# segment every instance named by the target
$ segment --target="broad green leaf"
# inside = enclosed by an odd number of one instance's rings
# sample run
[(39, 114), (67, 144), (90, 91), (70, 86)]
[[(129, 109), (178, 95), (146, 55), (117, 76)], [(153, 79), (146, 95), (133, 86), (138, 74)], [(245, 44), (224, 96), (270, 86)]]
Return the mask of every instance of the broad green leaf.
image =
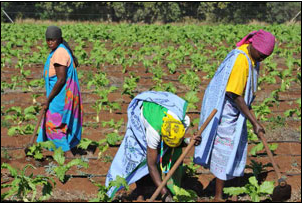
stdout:
[(36, 159), (42, 159), (43, 158), (43, 154), (39, 152), (35, 154), (34, 157)]
[(228, 194), (232, 196), (237, 195), (244, 194), (242, 193), (247, 193), (247, 191), (245, 187), (225, 187), (224, 189), (223, 187), (223, 192), (226, 194)]
[(251, 155), (255, 156), (259, 150), (260, 151), (263, 150), (264, 146), (262, 142), (259, 143), (253, 147), (250, 151), (250, 155)]
[(12, 136), (16, 134), (16, 133), (20, 128), (18, 126), (14, 126), (14, 127), (9, 128), (8, 133), (9, 136)]
[(250, 194), (251, 200), (254, 202), (260, 202), (260, 198), (258, 194), (255, 192), (254, 192)]
[(177, 202), (196, 202), (197, 198), (197, 194), (194, 191), (190, 190), (186, 190), (182, 188), (175, 185), (174, 184), (173, 188), (176, 194), (176, 195), (173, 196), (173, 199)]
[(273, 151), (274, 151), (278, 148), (278, 144), (276, 143), (272, 143), (274, 144), (270, 144), (268, 145), (270, 150)]
[(250, 184), (251, 184), (256, 187), (258, 188), (259, 187), (258, 182), (255, 176), (253, 176), (249, 178), (249, 180)]
[(125, 178), (118, 176), (116, 176), (116, 179), (110, 182), (109, 185), (111, 187), (115, 187), (119, 188), (121, 186), (125, 187), (126, 190), (130, 189), (129, 188), (129, 186), (126, 181)]
[(16, 177), (18, 173), (18, 171), (10, 165), (6, 163), (2, 163), (1, 165), (1, 169), (8, 169), (10, 173), (13, 177)]
[(24, 113), (25, 115), (31, 113), (35, 113), (36, 111), (34, 107), (35, 106), (30, 106), (24, 109)]
[(86, 138), (82, 138), (80, 141), (80, 144), (79, 142), (78, 147), (86, 150), (88, 147), (92, 142), (92, 140)]
[(54, 160), (60, 165), (63, 165), (65, 161), (64, 153), (61, 147), (57, 148), (59, 149), (55, 149), (53, 156)]
[(88, 163), (82, 161), (82, 160), (78, 158), (76, 159), (71, 160), (67, 165), (66, 165), (68, 169), (72, 167), (72, 166), (79, 165), (84, 166), (82, 167), (88, 168)]
[(44, 142), (39, 142), (39, 144), (42, 145), (40, 146), (49, 150), (55, 150), (56, 148), (55, 144), (51, 141), (46, 141)]
[(55, 171), (56, 175), (61, 182), (64, 182), (65, 178), (65, 174), (67, 170), (68, 170), (66, 166), (59, 166), (54, 168), (54, 173)]
[(272, 181), (267, 181), (263, 182), (260, 186), (260, 192), (268, 194), (272, 194), (274, 189), (274, 183), (276, 182)]

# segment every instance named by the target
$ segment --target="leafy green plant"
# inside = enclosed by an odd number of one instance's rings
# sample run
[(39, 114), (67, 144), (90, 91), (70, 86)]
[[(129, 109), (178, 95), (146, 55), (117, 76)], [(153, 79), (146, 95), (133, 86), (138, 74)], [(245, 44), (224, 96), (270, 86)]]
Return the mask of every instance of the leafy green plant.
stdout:
[(79, 143), (78, 147), (85, 150), (89, 147), (89, 145), (95, 146), (99, 149), (98, 158), (99, 159), (100, 159), (104, 151), (105, 152), (109, 147), (109, 146), (106, 139), (102, 139), (97, 142), (98, 141), (94, 141), (86, 138), (82, 138)]
[(106, 73), (101, 71), (96, 71), (98, 72), (94, 74), (94, 78), (92, 80), (88, 81), (87, 85), (87, 89), (91, 89), (91, 86), (95, 86), (96, 89), (107, 86), (109, 83), (109, 79), (107, 77)]
[(199, 98), (197, 96), (197, 92), (195, 91), (190, 91), (186, 93), (184, 97), (184, 98), (188, 103), (187, 111), (193, 110), (197, 110), (197, 106), (195, 105), (198, 101), (199, 103)]
[(74, 159), (69, 162), (66, 165), (65, 163), (65, 159), (63, 150), (60, 147), (54, 150), (53, 159), (57, 162), (58, 166), (56, 166), (53, 170), (55, 174), (62, 183), (66, 182), (68, 178), (67, 177), (66, 172), (73, 166), (81, 165), (82, 166), (86, 168), (88, 168), (88, 163), (84, 162), (79, 158)]
[[(37, 118), (36, 119), (37, 110), (35, 106), (30, 106), (26, 108), (22, 111), (21, 107), (13, 106), (6, 111), (7, 116), (6, 114), (5, 120), (11, 120), (14, 124), (14, 126), (10, 127), (8, 131), (8, 135), (11, 136), (18, 134), (24, 135), (25, 134), (32, 134), (34, 129), (33, 125), (29, 124), (23, 125), (24, 123), (29, 121), (32, 120), (36, 120)], [(14, 114), (9, 114), (9, 113), (13, 113)]]
[(134, 91), (137, 86), (137, 82), (138, 82), (140, 78), (139, 76), (134, 76), (136, 75), (132, 72), (129, 73), (130, 77), (125, 77), (124, 80), (122, 95), (127, 94), (125, 95), (129, 95), (132, 98), (134, 98)]
[(267, 196), (273, 193), (274, 185), (274, 181), (266, 181), (259, 185), (257, 180), (256, 177), (253, 176), (249, 178), (249, 183), (247, 184), (243, 187), (232, 187), (224, 188), (223, 191), (225, 193), (231, 195), (229, 196), (234, 196), (242, 194), (246, 194), (249, 195), (253, 203), (254, 202), (260, 202), (262, 196)]
[(194, 192), (196, 191), (190, 190), (186, 190), (182, 188), (175, 185), (174, 184), (173, 188), (176, 194), (173, 196), (173, 200), (176, 202), (196, 202), (198, 197), (196, 193)]
[(121, 108), (120, 104), (117, 102), (110, 102), (108, 98), (109, 93), (113, 92), (113, 91), (117, 90), (117, 87), (113, 86), (110, 87), (105, 89), (103, 87), (96, 91), (99, 97), (99, 99), (95, 101), (95, 104), (91, 106), (96, 110), (96, 122), (99, 122), (99, 113), (100, 113), (102, 109), (107, 110), (109, 110), (111, 114), (112, 112), (112, 110), (120, 110)]
[(268, 167), (272, 167), (272, 164), (270, 163), (268, 163), (264, 165), (263, 166), (262, 162), (258, 162), (254, 160), (251, 160), (251, 165), (246, 165), (246, 168), (254, 170), (253, 171), (253, 173), (256, 178), (258, 178), (258, 177), (261, 173), (266, 172), (266, 169), (264, 168)]
[(124, 120), (122, 117), (120, 120), (116, 122), (114, 119), (112, 119), (108, 121), (102, 121), (102, 125), (103, 127), (108, 126), (111, 128), (112, 128), (116, 131), (118, 131), (120, 129), (124, 122)]
[(193, 157), (190, 157), (190, 161), (191, 159), (190, 163), (185, 165), (185, 171), (188, 176), (192, 177), (196, 176), (197, 170), (198, 168), (199, 170), (200, 166), (195, 164), (193, 161)]
[(278, 98), (278, 90), (274, 90), (276, 91), (271, 92), (270, 96), (264, 100), (261, 104), (253, 106), (252, 107), (256, 115), (256, 117), (263, 121), (267, 121), (268, 120), (267, 117), (271, 112), (270, 107), (273, 107), (273, 105), (279, 105)]
[[(10, 174), (14, 179), (13, 181), (8, 184), (1, 184), (1, 189), (8, 188), (10, 189), (4, 193), (1, 193), (1, 202), (12, 197), (17, 198), (17, 201), (30, 202), (38, 202), (49, 198), (52, 194), (53, 189), (56, 185), (56, 182), (51, 178), (40, 175), (34, 176), (32, 172), (28, 177), (25, 173), (28, 167), (35, 169), (35, 167), (30, 164), (25, 165), (25, 167), (20, 171), (14, 168), (6, 163), (1, 163), (1, 173), (3, 169), (8, 169)], [(42, 191), (41, 189), (42, 196), (36, 199), (37, 191), (37, 186), (42, 186)]]
[(278, 115), (278, 116), (275, 117), (273, 116), (268, 119), (268, 121), (273, 123), (273, 126), (270, 127), (273, 129), (275, 129), (277, 127), (281, 127), (285, 126), (285, 121), (286, 121), (285, 117), (282, 117)]
[(123, 138), (123, 136), (121, 136), (117, 133), (119, 132), (115, 132), (115, 131), (106, 135), (106, 142), (110, 145), (116, 145), (117, 143), (118, 142), (122, 140)]
[(32, 94), (33, 104), (37, 104), (37, 103), (36, 99), (44, 94)]
[(6, 89), (11, 89), (15, 86), (14, 85), (13, 83), (8, 83), (4, 81), (1, 81), (1, 93), (4, 93)]
[[(264, 146), (262, 142), (259, 143), (253, 147), (251, 149), (249, 153), (251, 156), (256, 156), (257, 154), (257, 152), (259, 152), (263, 150), (264, 148)], [(278, 144), (274, 143), (275, 144), (268, 144), (269, 148), (271, 151), (275, 151), (278, 147)]]
[(97, 198), (95, 198), (88, 201), (90, 202), (110, 202), (113, 200), (107, 195), (107, 191), (112, 187), (120, 188), (122, 186), (127, 190), (129, 190), (129, 186), (124, 178), (117, 176), (115, 180), (111, 181), (107, 187), (101, 184), (94, 182), (93, 183), (99, 188), (98, 191)]
[(51, 141), (46, 141), (44, 142), (40, 142), (36, 144), (34, 144), (30, 147), (29, 147), (27, 152), (26, 153), (27, 156), (33, 156), (35, 159), (40, 160), (43, 158), (43, 153), (42, 155), (43, 148), (45, 148), (49, 150), (53, 150), (57, 148), (56, 147), (55, 144)]
[(177, 64), (174, 62), (170, 62), (172, 63), (168, 63), (167, 66), (169, 70), (169, 73), (174, 74), (176, 72)]
[(284, 114), (286, 117), (293, 117), (293, 115), (297, 115), (298, 119), (301, 119), (301, 98), (300, 98), (296, 100), (296, 103), (299, 104), (299, 108), (295, 108), (291, 109), (285, 111)]
[(36, 87), (43, 88), (44, 86), (45, 81), (44, 80), (43, 78), (39, 79), (34, 79), (30, 81), (29, 80), (29, 85), (32, 87)]
[(188, 69), (186, 69), (186, 74), (180, 74), (179, 79), (180, 83), (183, 84), (189, 88), (191, 89), (189, 90), (195, 91), (197, 90), (201, 82), (200, 78), (199, 77), (195, 72)]

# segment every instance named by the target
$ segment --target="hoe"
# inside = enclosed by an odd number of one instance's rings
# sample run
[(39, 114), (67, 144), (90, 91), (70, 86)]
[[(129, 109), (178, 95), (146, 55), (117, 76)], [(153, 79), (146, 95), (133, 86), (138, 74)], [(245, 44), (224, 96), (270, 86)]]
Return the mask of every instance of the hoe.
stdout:
[(274, 160), (273, 155), (268, 146), (268, 144), (262, 132), (258, 134), (259, 137), (262, 141), (264, 145), (266, 151), (269, 157), (274, 169), (276, 174), (278, 178), (278, 186), (275, 187), (273, 192), (272, 199), (272, 200), (276, 202), (288, 200), (291, 196), (291, 186), (287, 184), (286, 180), (283, 178), (277, 165)]
[[(161, 184), (156, 190), (150, 199), (149, 202), (153, 202), (159, 194), (163, 188), (166, 184), (169, 179), (170, 178), (181, 163), (192, 147), (194, 146), (195, 140), (191, 140), (190, 144), (189, 144), (181, 155), (175, 163), (164, 179)], [(203, 124), (199, 130), (197, 134), (197, 135), (201, 135), (201, 134), (211, 120), (213, 118), (217, 111), (218, 110), (214, 109)]]
[(29, 150), (28, 148), (33, 145), (35, 137), (36, 136), (39, 125), (41, 124), (42, 118), (46, 118), (43, 116), (45, 115), (45, 111), (42, 109), (40, 112), (38, 121), (35, 127), (32, 137), (30, 141), (30, 143), (28, 143), (25, 147), (24, 152), (25, 150), (25, 153), (26, 155)]

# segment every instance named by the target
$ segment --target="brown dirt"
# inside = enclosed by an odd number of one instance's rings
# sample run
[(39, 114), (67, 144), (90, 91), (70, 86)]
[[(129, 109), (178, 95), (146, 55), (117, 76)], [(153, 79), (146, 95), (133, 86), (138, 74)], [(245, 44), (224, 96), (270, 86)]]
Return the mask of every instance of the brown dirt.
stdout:
[[(266, 137), (271, 141), (290, 141), (288, 142), (278, 142), (279, 147), (275, 152), (275, 159), (283, 174), (287, 175), (287, 181), (292, 187), (292, 198), (288, 201), (293, 202), (301, 202), (301, 164), (301, 121), (292, 118), (288, 118), (283, 126), (274, 127), (272, 123), (268, 122), (264, 122), (266, 129)], [(141, 63), (127, 68), (127, 73), (121, 74), (122, 66), (105, 65), (100, 68), (107, 73), (110, 80), (110, 85), (115, 85), (120, 89), (109, 95), (109, 100), (119, 102), (121, 106), (121, 110), (117, 110), (112, 113), (108, 111), (102, 111), (99, 115), (101, 121), (107, 121), (111, 119), (117, 120), (124, 119), (124, 124), (119, 131), (120, 135), (124, 135), (127, 121), (127, 107), (131, 99), (129, 95), (121, 95), (124, 78), (128, 76), (130, 71), (135, 72), (140, 78), (135, 93), (136, 94), (142, 91), (148, 90), (155, 84), (152, 80), (152, 73), (145, 73), (145, 68)], [(7, 148), (22, 147), (30, 141), (31, 135), (18, 135), (10, 137), (7, 134), (8, 128), (1, 125), (1, 147), (6, 147), (1, 149), (1, 163), (6, 162), (16, 168), (22, 169), (28, 162), (37, 168), (33, 170), (29, 169), (28, 173), (41, 174), (46, 175), (45, 166), (52, 162), (51, 152), (44, 151), (45, 160), (41, 162), (36, 161), (32, 158), (26, 158), (23, 149), (12, 150)], [(64, 183), (53, 177), (57, 183), (52, 198), (47, 202), (86, 202), (96, 196), (98, 189), (89, 178), (85, 177), (74, 176)], [(101, 123), (97, 124), (94, 119), (96, 114), (94, 110), (91, 106), (98, 96), (92, 92), (94, 87), (88, 90), (86, 84), (82, 83), (84, 79), (80, 79), (80, 83), (82, 92), (82, 97), (84, 104), (84, 129), (82, 137), (97, 141), (105, 137), (112, 130), (107, 127), (102, 127)], [(183, 187), (187, 189), (193, 189), (199, 196), (198, 202), (211, 202), (214, 191), (214, 177), (208, 170), (201, 167), (195, 177), (186, 177), (183, 181)], [(102, 184), (105, 182), (105, 176), (110, 166), (111, 162), (119, 146), (115, 146), (109, 148), (101, 159), (89, 159), (89, 168), (87, 169), (74, 167), (68, 171), (67, 175), (79, 175), (82, 173), (98, 175), (98, 177), (92, 177), (91, 179)], [(291, 108), (297, 108), (298, 104), (293, 101), (301, 97), (301, 88), (298, 84), (293, 83), (290, 89), (285, 92), (279, 94), (279, 106), (274, 105), (271, 109), (273, 113), (268, 116), (282, 116), (285, 111)], [(5, 110), (13, 106), (20, 106), (24, 108), (32, 105), (32, 93), (29, 92), (25, 93), (17, 86), (17, 91), (5, 90), (1, 95), (1, 104)], [(190, 65), (182, 65), (178, 71), (174, 74), (169, 74), (166, 66), (163, 70), (167, 74), (164, 78), (163, 83), (172, 82), (177, 89), (177, 95), (184, 96), (189, 89), (177, 81), (180, 73), (185, 72), (185, 67), (190, 67)], [(199, 117), (199, 112), (204, 92), (209, 80), (204, 78), (206, 74), (200, 71), (198, 73), (201, 80), (198, 94), (199, 100), (196, 104), (198, 109), (189, 113), (191, 120)], [(257, 96), (256, 103), (262, 102), (274, 90), (281, 86), (281, 82), (277, 79), (277, 84), (262, 84)], [(137, 202), (133, 192), (136, 187), (133, 183), (128, 191), (123, 190), (117, 193), (115, 201), (132, 202)], [(1, 69), (1, 81), (10, 82), (13, 75), (16, 75), (16, 70), (11, 67), (5, 67)], [(25, 70), (31, 70), (31, 79), (39, 79), (42, 73), (43, 65), (34, 65), (30, 67), (25, 67)], [(268, 167), (266, 174), (263, 175), (264, 180), (276, 180), (276, 176), (272, 167)], [(265, 164), (269, 162), (268, 158), (264, 152), (255, 157), (249, 157), (252, 159), (261, 162)], [(95, 73), (98, 69), (88, 66), (82, 66), (77, 69), (85, 74), (89, 71)], [(246, 169), (245, 174), (241, 181), (244, 185), (250, 175), (252, 170)], [(193, 149), (186, 158), (184, 162), (186, 164), (190, 163), (190, 158), (193, 154)], [(248, 197), (243, 196), (239, 198), (241, 202), (250, 201)], [(44, 88), (35, 88), (35, 92), (45, 93)], [(45, 100), (45, 96), (40, 96), (37, 100), (40, 104)], [(1, 171), (1, 182), (3, 182), (5, 171)], [(234, 181), (226, 182), (226, 186), (231, 186)], [(91, 157), (97, 157), (98, 151), (97, 149)], [(282, 63), (281, 69), (286, 69), (286, 66)], [(1, 121), (4, 121), (4, 117), (1, 113)], [(193, 130), (197, 129), (197, 124), (191, 129)], [(250, 150), (254, 144), (249, 144), (249, 150)], [(208, 48), (214, 50), (214, 46)], [(247, 158), (247, 164), (251, 163)], [(30, 122), (35, 125), (35, 121)], [(5, 192), (1, 188), (1, 193)], [(8, 122), (12, 125), (12, 121)]]

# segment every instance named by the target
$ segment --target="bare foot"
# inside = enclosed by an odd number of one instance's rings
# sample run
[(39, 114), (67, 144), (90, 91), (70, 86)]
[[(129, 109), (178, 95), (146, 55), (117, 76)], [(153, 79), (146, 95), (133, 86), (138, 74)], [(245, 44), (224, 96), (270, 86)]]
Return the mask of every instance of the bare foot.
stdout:
[(236, 196), (232, 196), (231, 201), (236, 202), (238, 201), (238, 197), (235, 195)]
[(144, 196), (142, 195), (140, 195), (137, 197), (137, 201), (144, 201)]
[(214, 199), (210, 201), (213, 202), (226, 202), (226, 200), (220, 197), (214, 197)]

